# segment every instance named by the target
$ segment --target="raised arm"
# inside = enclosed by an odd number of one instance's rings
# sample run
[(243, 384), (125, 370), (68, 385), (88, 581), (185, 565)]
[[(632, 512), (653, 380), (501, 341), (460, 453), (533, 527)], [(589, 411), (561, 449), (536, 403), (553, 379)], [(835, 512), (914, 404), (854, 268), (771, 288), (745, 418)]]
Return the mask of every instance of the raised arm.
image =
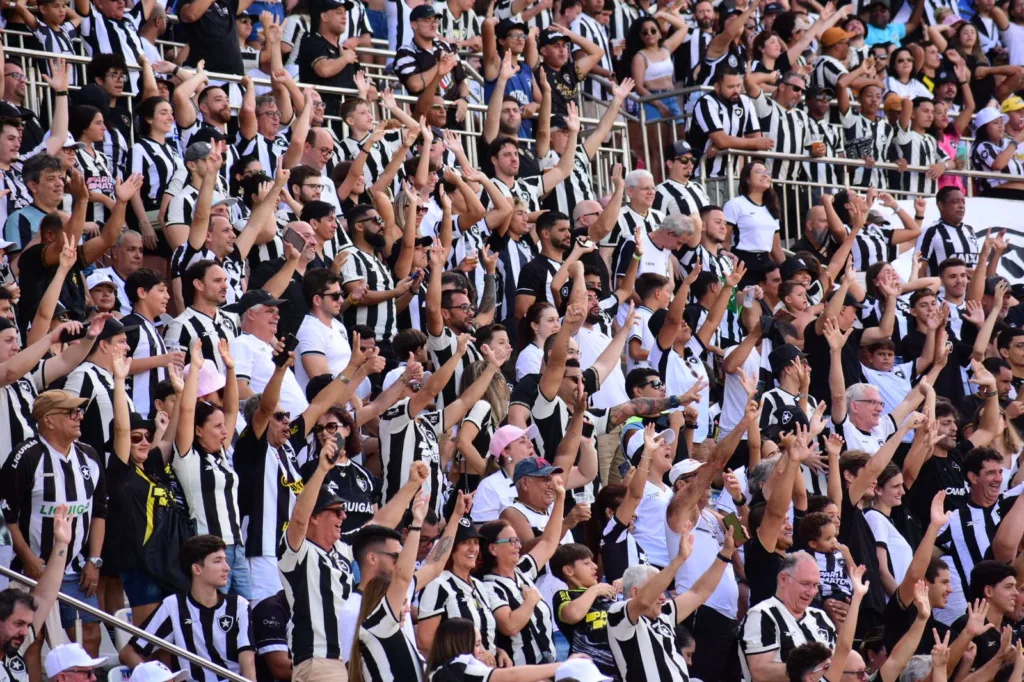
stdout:
[(756, 531), (757, 539), (765, 550), (773, 553), (777, 547), (778, 537), (786, 521), (789, 507), (792, 498), (793, 480), (800, 470), (802, 444), (788, 449), (786, 455), (780, 459), (772, 476), (775, 482), (772, 487), (772, 495), (768, 498), (762, 520)]
[(553, 169), (549, 170), (542, 175), (542, 194), (547, 195), (559, 184), (569, 177), (573, 167), (578, 136), (580, 129), (580, 123), (576, 105), (573, 101), (567, 104), (568, 112), (565, 118), (568, 131), (568, 142), (566, 148), (566, 153), (561, 156), (558, 163)]
[[(915, 654), (918, 647), (931, 613), (931, 608), (928, 596), (928, 584), (924, 579), (917, 581), (914, 587), (913, 599), (917, 607), (917, 615), (910, 627), (894, 646), (886, 661), (879, 670), (879, 676), (882, 682), (896, 682), (900, 674), (905, 668), (911, 657)], [(933, 682), (939, 682), (945, 678), (945, 667), (937, 664), (932, 678)], [(936, 643), (944, 648), (948, 643), (949, 631), (943, 641), (936, 638)]]
[(689, 300), (689, 288), (701, 271), (698, 261), (681, 283), (674, 295), (672, 302), (669, 307), (664, 323), (658, 334), (656, 341), (661, 350), (668, 350), (672, 347), (683, 323), (683, 315), (685, 307)]
[(932, 559), (936, 539), (940, 529), (944, 527), (952, 513), (944, 510), (946, 494), (945, 490), (940, 490), (933, 498), (930, 508), (930, 521), (916, 550), (903, 580), (897, 589), (895, 597), (899, 599), (899, 604), (905, 607), (909, 606), (914, 598), (916, 587), (919, 581), (924, 580), (927, 568)]
[(113, 452), (123, 464), (130, 465), (131, 432), (130, 425), (130, 416), (126, 386), (126, 378), (130, 371), (131, 361), (121, 352), (113, 358), (114, 393), (113, 398), (114, 415), (113, 426)]
[(746, 271), (746, 265), (740, 260), (732, 273), (726, 276), (723, 285), (704, 322), (694, 334), (699, 340), (702, 346), (707, 347), (714, 333), (721, 323), (735, 287), (740, 282)]
[(486, 360), (487, 366), (480, 376), (453, 401), (444, 407), (444, 422), (446, 426), (457, 424), (462, 420), (476, 402), (482, 399), (488, 388), (495, 374), (499, 373), (502, 366), (508, 359), (508, 353), (499, 348), (493, 349), (485, 343), (479, 350)]
[[(116, 201), (114, 208), (103, 227), (99, 235), (88, 240), (81, 246), (81, 257), (86, 264), (90, 264), (100, 259), (104, 253), (116, 245), (117, 240), (125, 226), (125, 212), (128, 204), (133, 197), (137, 195), (142, 185), (142, 177), (138, 175), (132, 175), (117, 184), (115, 191)], [(52, 250), (47, 250), (46, 255), (47, 260)], [(73, 171), (73, 176), (79, 171)]]
[[(589, 158), (593, 159), (601, 145), (611, 131), (627, 97), (634, 87), (633, 79), (627, 77), (612, 89), (612, 99), (605, 113), (600, 120), (596, 128), (586, 139), (583, 143), (584, 148)], [(677, 31), (669, 39), (680, 33), (685, 33), (685, 31)]]
[(584, 316), (584, 311), (580, 306), (570, 305), (567, 309), (562, 325), (557, 333), (541, 375), (539, 383), (539, 391), (546, 400), (554, 400), (563, 378), (571, 333), (570, 327), (579, 324)]
[(855, 566), (850, 572), (853, 591), (848, 613), (839, 629), (836, 646), (823, 678), (829, 682), (839, 682), (845, 674), (844, 670), (849, 655), (852, 650), (854, 637), (861, 603), (868, 590), (868, 583), (862, 580), (866, 570), (865, 566)]
[(890, 461), (898, 446), (908, 431), (920, 427), (924, 422), (924, 416), (919, 413), (914, 413), (899, 426), (895, 432), (869, 460), (865, 466), (861, 468), (853, 482), (849, 485), (848, 494), (851, 501), (855, 504), (861, 500), (868, 489), (873, 486), (884, 468)]
[(190, 358), (189, 371), (182, 394), (179, 400), (181, 407), (179, 415), (181, 421), (187, 427), (178, 429), (175, 438), (175, 445), (178, 455), (183, 457), (189, 454), (193, 444), (195, 429), (188, 426), (195, 423), (195, 413), (197, 397), (199, 374), (205, 360), (202, 351), (201, 340), (196, 339), (190, 350)]
[(671, 585), (678, 571), (692, 553), (694, 544), (694, 539), (691, 533), (692, 525), (688, 521), (681, 531), (679, 548), (676, 554), (666, 567), (643, 583), (636, 591), (635, 595), (625, 595), (628, 599), (626, 606), (627, 615), (631, 623), (638, 623), (641, 616), (651, 608)]
[(337, 445), (334, 439), (328, 439), (321, 448), (318, 466), (310, 478), (305, 484), (293, 508), (286, 530), (286, 540), (290, 549), (298, 550), (304, 542), (309, 522), (313, 512), (320, 489), (326, 475), (335, 465), (337, 458)]

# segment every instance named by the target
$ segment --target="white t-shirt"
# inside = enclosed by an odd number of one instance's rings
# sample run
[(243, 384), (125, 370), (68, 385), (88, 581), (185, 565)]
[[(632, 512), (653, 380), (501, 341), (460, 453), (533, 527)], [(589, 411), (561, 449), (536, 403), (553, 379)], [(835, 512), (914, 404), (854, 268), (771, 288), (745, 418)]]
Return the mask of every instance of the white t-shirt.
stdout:
[(734, 249), (750, 252), (770, 252), (773, 246), (775, 236), (779, 229), (779, 221), (771, 215), (766, 206), (756, 204), (747, 197), (740, 195), (728, 201), (723, 208), (726, 220), (729, 224), (734, 225)]
[(875, 539), (876, 545), (884, 546), (888, 550), (889, 562), (889, 569), (898, 585), (902, 582), (913, 558), (914, 551), (903, 536), (899, 532), (888, 517), (880, 511), (875, 509), (868, 509), (863, 513)]
[[(591, 406), (597, 408), (610, 408), (629, 401), (625, 386), (625, 377), (622, 372), (621, 363), (616, 363), (612, 372), (602, 382), (599, 390), (589, 398)], [(596, 328), (590, 330), (582, 326), (575, 338), (579, 346), (580, 352), (580, 365), (583, 370), (590, 368), (597, 360), (611, 342), (611, 338)]]
[(869, 432), (864, 432), (853, 425), (848, 415), (846, 420), (836, 426), (842, 428), (842, 434), (845, 440), (847, 450), (860, 450), (872, 454), (876, 453), (888, 439), (897, 429), (895, 422), (891, 415), (887, 414), (881, 417), (878, 424)]
[(706, 367), (700, 358), (704, 349), (697, 337), (692, 336), (686, 347), (687, 354), (685, 358), (673, 349), (664, 352), (659, 348), (656, 339), (651, 348), (649, 359), (650, 366), (658, 370), (665, 384), (666, 396), (680, 396), (702, 380), (707, 384), (700, 393), (696, 406), (699, 412), (697, 427), (694, 432), (694, 443), (702, 443), (708, 436), (710, 428), (709, 422), (710, 406), (709, 394), (710, 388)]
[[(676, 593), (680, 594), (692, 588), (694, 584), (714, 563), (725, 542), (725, 532), (713, 514), (707, 510), (703, 510), (693, 531), (694, 545), (692, 553), (676, 574), (675, 583)], [(721, 579), (710, 596), (704, 603), (728, 618), (736, 619), (739, 594), (734, 568), (730, 563), (726, 567)], [(680, 536), (670, 529), (666, 523), (665, 528), (667, 548), (679, 548)]]
[(1011, 21), (1006, 30), (1000, 31), (1000, 35), (1003, 45), (1008, 49), (1008, 63), (1015, 65), (1024, 64), (1024, 26)]
[[(722, 437), (728, 436), (742, 420), (746, 410), (747, 397), (738, 373), (733, 374), (726, 374), (725, 379), (721, 414), (719, 420)], [(761, 355), (757, 348), (753, 348), (740, 368), (751, 378), (758, 379), (761, 363)], [(728, 358), (739, 346), (735, 345), (725, 349), (724, 358)], [(748, 439), (744, 433), (743, 440)]]
[(521, 351), (518, 357), (515, 368), (517, 381), (521, 381), (525, 375), (532, 374), (536, 374), (540, 373), (543, 359), (543, 350), (534, 343), (530, 343)]
[(890, 76), (884, 80), (887, 92), (895, 92), (903, 98), (913, 99), (919, 97), (933, 98), (933, 94), (918, 80), (914, 78), (910, 79), (909, 83), (903, 84), (894, 77)]
[(629, 346), (633, 339), (640, 339), (642, 348), (650, 352), (655, 345), (655, 339), (649, 328), (649, 321), (654, 311), (642, 305), (635, 308), (635, 319), (633, 327), (629, 333), (626, 344), (626, 374), (637, 368), (646, 368), (651, 366), (648, 361), (636, 361), (628, 353)]
[(511, 479), (502, 469), (481, 480), (474, 495), (471, 516), (474, 523), (480, 524), (499, 519), (500, 512), (515, 502), (518, 492)]
[[(273, 350), (270, 345), (251, 334), (245, 332), (230, 341), (230, 350), (236, 364), (236, 375), (239, 380), (248, 380), (251, 389), (258, 394), (264, 390), (276, 368), (273, 362)], [(309, 405), (293, 371), (286, 371), (281, 388), (279, 402), (282, 409), (290, 413), (293, 419), (304, 412)]]
[(651, 564), (660, 567), (667, 566), (675, 552), (670, 553), (667, 547), (665, 534), (666, 520), (666, 512), (673, 495), (671, 488), (667, 487), (662, 488), (648, 481), (645, 485), (642, 498), (636, 510), (636, 520), (633, 533), (636, 543), (643, 547)]
[(334, 376), (344, 370), (351, 358), (351, 350), (347, 332), (343, 324), (335, 318), (331, 320), (330, 326), (326, 325), (314, 316), (306, 314), (296, 335), (299, 341), (296, 352), (295, 374), (300, 386), (304, 389), (310, 379), (300, 359), (306, 355), (320, 355), (326, 358), (330, 374)]

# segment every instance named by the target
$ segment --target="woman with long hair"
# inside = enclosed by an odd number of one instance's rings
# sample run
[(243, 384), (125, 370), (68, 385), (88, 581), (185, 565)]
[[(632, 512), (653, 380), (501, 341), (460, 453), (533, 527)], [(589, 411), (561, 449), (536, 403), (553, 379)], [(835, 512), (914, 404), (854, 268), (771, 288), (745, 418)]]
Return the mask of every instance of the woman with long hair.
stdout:
[(111, 169), (110, 159), (95, 145), (102, 145), (106, 137), (107, 129), (102, 112), (98, 108), (87, 105), (79, 105), (71, 110), (69, 125), (69, 131), (73, 138), (84, 146), (75, 151), (77, 164), (82, 173), (89, 191), (89, 201), (85, 220), (102, 226), (113, 209), (115, 202), (116, 179)]
[[(460, 425), (456, 443), (460, 456), (460, 488), (469, 491), (476, 490), (481, 477), (490, 475), (497, 471), (499, 467), (494, 459), (486, 456), (489, 450), (491, 437), (507, 417), (510, 398), (510, 393), (507, 381), (501, 373), (495, 373), (482, 399), (473, 406)], [(466, 368), (463, 373), (459, 389), (461, 396), (487, 369), (487, 362), (477, 361)]]
[(515, 373), (517, 381), (521, 381), (525, 375), (540, 373), (543, 356), (543, 349), (546, 339), (557, 333), (561, 326), (556, 309), (549, 303), (545, 301), (539, 301), (532, 304), (518, 324), (518, 335), (519, 353), (516, 363)]
[(909, 567), (914, 551), (892, 522), (893, 509), (902, 505), (902, 500), (905, 493), (901, 468), (890, 462), (878, 477), (876, 487), (876, 492), (871, 508), (865, 511), (864, 515), (875, 539), (881, 579), (887, 595), (893, 595), (904, 578)]
[(771, 172), (763, 161), (754, 160), (743, 167), (739, 178), (738, 195), (727, 202), (723, 208), (726, 220), (734, 232), (734, 254), (745, 263), (748, 269), (741, 286), (758, 280), (765, 266), (771, 261), (782, 262), (784, 258), (780, 241), (780, 203), (772, 184)]
[[(626, 39), (626, 46), (618, 68), (620, 81), (629, 75), (634, 79), (637, 94), (643, 98), (675, 90), (673, 53), (680, 47), (687, 37), (689, 28), (685, 21), (679, 16), (678, 11), (661, 10), (653, 17), (644, 17), (630, 26)], [(643, 104), (647, 121), (681, 117), (682, 111), (678, 95)], [(676, 29), (666, 38), (660, 20)]]
[(224, 540), (230, 570), (228, 590), (247, 598), (251, 595), (250, 574), (240, 531), (241, 517), (238, 504), (239, 477), (227, 452), (238, 416), (239, 400), (235, 364), (227, 341), (221, 339), (219, 345), (219, 352), (227, 372), (222, 406), (198, 399), (199, 378), (204, 362), (201, 342), (197, 340), (190, 350), (190, 368), (179, 403), (180, 424), (185, 425), (175, 431), (175, 455), (171, 459), (172, 469), (183, 490), (190, 514), (198, 534), (213, 534)]
[(885, 78), (884, 83), (886, 92), (894, 92), (904, 98), (933, 97), (928, 88), (914, 75), (914, 59), (913, 54), (908, 48), (900, 47), (893, 52), (890, 58), (890, 75)]
[(481, 565), (479, 573), (487, 584), (491, 586), (503, 605), (493, 611), (497, 624), (497, 645), (510, 654), (515, 665), (526, 665), (554, 661), (556, 657), (554, 641), (554, 622), (550, 606), (536, 587), (535, 582), (547, 565), (561, 541), (562, 512), (564, 508), (565, 490), (563, 483), (559, 482), (555, 484), (555, 498), (550, 518), (541, 536), (528, 553), (521, 555), (522, 542), (508, 520), (500, 519), (486, 523), (481, 528)]
[(976, 105), (980, 108), (988, 106), (993, 98), (1001, 102), (1012, 94), (1020, 85), (1019, 68), (1013, 65), (993, 66), (983, 50), (981, 41), (975, 24), (962, 20), (953, 24), (944, 32), (941, 27), (933, 27), (928, 34), (940, 51), (948, 54), (947, 48), (954, 51), (960, 55), (968, 68), (970, 85)]
[[(628, 566), (648, 563), (646, 555), (633, 534), (637, 508), (644, 494), (646, 481), (645, 476), (637, 473), (638, 468), (633, 466), (627, 474), (623, 484), (614, 484), (603, 487), (598, 493), (594, 512), (585, 529), (585, 537), (595, 557), (600, 557), (600, 568), (608, 584), (620, 579)], [(649, 468), (649, 457), (646, 447), (638, 464), (640, 468)]]
[[(164, 215), (171, 196), (166, 192), (175, 173), (187, 174), (187, 170), (174, 141), (169, 139), (175, 124), (173, 109), (168, 101), (159, 97), (150, 97), (143, 101), (136, 111), (136, 141), (131, 150), (130, 170), (143, 176), (142, 190), (132, 198), (131, 203), (139, 229), (146, 236), (162, 224)], [(173, 232), (163, 235), (171, 250), (186, 242), (188, 235), (188, 225), (179, 225)]]
[(976, 130), (976, 137), (971, 155), (972, 169), (1007, 174), (1007, 180), (977, 179), (980, 193), (985, 196), (1018, 199), (1024, 198), (1024, 164), (1017, 157), (1018, 145), (1024, 142), (1024, 130), (1011, 137), (1005, 135), (1005, 125), (1010, 117), (994, 108), (988, 107), (980, 111), (975, 118)]
[(348, 682), (384, 682), (388, 680), (401, 680), (405, 682), (423, 682), (424, 673), (415, 641), (410, 641), (403, 627), (404, 620), (409, 617), (408, 589), (413, 580), (417, 554), (419, 549), (420, 531), (427, 513), (429, 496), (420, 493), (412, 504), (412, 521), (408, 528), (408, 533), (396, 562), (394, 571), (389, 575), (377, 575), (362, 588), (362, 598), (358, 620), (359, 629), (348, 663)]
[[(969, 86), (970, 74), (963, 62), (954, 65), (955, 76), (961, 83), (960, 90), (963, 102), (960, 111), (954, 118), (951, 114), (949, 103), (937, 100), (934, 105), (933, 134), (937, 141), (937, 146), (951, 158), (955, 160), (957, 170), (968, 168), (967, 158), (961, 158), (957, 152), (962, 138), (967, 131), (975, 111), (975, 102), (972, 91)], [(964, 177), (945, 175), (939, 179), (939, 187), (956, 186), (966, 193), (966, 183)]]
[(439, 627), (428, 655), (428, 675), (431, 682), (469, 682), (483, 680), (490, 682), (540, 682), (554, 677), (560, 664), (555, 662), (536, 665), (525, 665), (503, 668), (494, 668), (494, 660), (483, 644), (481, 634), (470, 619), (462, 618), (453, 618), (446, 621)]

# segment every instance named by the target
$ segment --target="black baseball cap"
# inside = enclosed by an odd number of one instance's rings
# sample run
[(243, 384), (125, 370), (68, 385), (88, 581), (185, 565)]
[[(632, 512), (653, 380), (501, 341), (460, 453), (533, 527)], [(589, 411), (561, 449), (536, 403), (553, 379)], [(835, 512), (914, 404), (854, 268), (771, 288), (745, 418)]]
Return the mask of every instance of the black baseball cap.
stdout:
[(804, 411), (798, 407), (790, 406), (786, 406), (779, 412), (778, 424), (780, 431), (784, 433), (795, 430), (797, 425), (801, 425), (805, 427), (809, 427), (809, 421)]
[[(851, 293), (847, 292), (844, 299), (843, 306), (852, 306), (859, 309), (865, 306), (855, 298)], [(831, 292), (825, 301), (829, 300), (834, 296), (838, 290), (834, 290), (836, 291)]]
[(784, 13), (785, 9), (781, 3), (777, 2), (771, 2), (766, 4), (763, 11), (763, 15), (775, 14), (779, 14)]
[(787, 343), (774, 348), (769, 355), (769, 363), (773, 374), (778, 374), (786, 367), (796, 359), (805, 359), (806, 355), (801, 350), (795, 346)]
[(102, 330), (97, 338), (97, 342), (109, 339), (120, 334), (137, 329), (140, 325), (125, 325), (121, 322), (111, 317), (106, 319)]
[(545, 477), (564, 472), (562, 468), (551, 465), (546, 459), (538, 457), (529, 457), (517, 463), (514, 470), (513, 479), (513, 484), (527, 477)]
[(835, 97), (835, 93), (832, 88), (818, 84), (810, 84), (805, 90), (805, 95), (807, 99), (810, 99), (816, 97), (821, 94), (826, 94), (830, 99)]
[(229, 136), (212, 126), (205, 125), (198, 131), (189, 138), (190, 145), (198, 142), (227, 141)]
[(944, 70), (938, 72), (934, 80), (936, 86), (948, 83), (959, 83), (958, 77), (953, 72)]
[(558, 30), (553, 28), (546, 28), (540, 33), (539, 44), (539, 48), (559, 41), (569, 42), (569, 38)]
[(519, 29), (525, 33), (529, 33), (529, 29), (525, 23), (516, 20), (512, 18), (505, 18), (498, 23), (495, 29), (495, 36), (503, 40), (511, 30)]
[(567, 123), (563, 115), (556, 114), (551, 117), (550, 122), (550, 130), (564, 130), (568, 128)]
[(287, 302), (287, 300), (276, 298), (266, 291), (261, 289), (251, 289), (244, 294), (236, 303), (223, 307), (226, 312), (243, 313), (249, 309), (257, 305), (272, 306), (279, 306)]
[(459, 521), (454, 540), (455, 544), (473, 539), (479, 539), (482, 537), (469, 518), (464, 517)]
[(431, 3), (428, 3), (414, 8), (410, 14), (410, 21), (415, 21), (432, 18), (439, 15)]
[(677, 140), (670, 145), (665, 151), (664, 156), (665, 160), (672, 160), (687, 155), (694, 155), (694, 152), (691, 146), (684, 140)]
[(795, 256), (786, 259), (780, 266), (780, 275), (783, 281), (790, 280), (797, 273), (803, 271), (810, 272), (810, 267), (801, 257)]
[(313, 511), (313, 515), (318, 514), (332, 507), (339, 507), (344, 506), (344, 500), (327, 485), (325, 484), (320, 487), (315, 505)]
[(1004, 282), (1008, 281), (1004, 277), (997, 275), (986, 278), (984, 289), (984, 295), (994, 295), (999, 282)]
[(324, 12), (340, 8), (344, 8), (350, 10), (354, 7), (353, 3), (348, 0), (321, 0), (321, 13)]

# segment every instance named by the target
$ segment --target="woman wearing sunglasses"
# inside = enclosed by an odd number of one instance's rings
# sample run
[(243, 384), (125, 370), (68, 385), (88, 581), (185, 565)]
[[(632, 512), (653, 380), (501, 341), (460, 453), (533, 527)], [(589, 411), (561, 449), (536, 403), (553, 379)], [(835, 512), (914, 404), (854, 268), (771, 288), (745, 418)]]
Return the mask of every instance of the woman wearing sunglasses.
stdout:
[[(108, 459), (107, 472), (110, 481), (107, 544), (113, 544), (113, 551), (103, 553), (115, 565), (110, 567), (119, 574), (131, 607), (133, 622), (142, 623), (155, 611), (161, 600), (173, 591), (188, 589), (188, 580), (179, 569), (178, 550), (191, 533), (186, 509), (178, 501), (169, 467), (179, 414), (177, 406), (171, 415), (158, 411), (154, 420), (147, 420), (137, 413), (129, 411), (125, 379), (130, 371), (131, 360), (122, 355), (113, 359), (114, 399), (113, 457)], [(171, 379), (176, 395), (180, 395), (185, 385), (176, 370)]]

